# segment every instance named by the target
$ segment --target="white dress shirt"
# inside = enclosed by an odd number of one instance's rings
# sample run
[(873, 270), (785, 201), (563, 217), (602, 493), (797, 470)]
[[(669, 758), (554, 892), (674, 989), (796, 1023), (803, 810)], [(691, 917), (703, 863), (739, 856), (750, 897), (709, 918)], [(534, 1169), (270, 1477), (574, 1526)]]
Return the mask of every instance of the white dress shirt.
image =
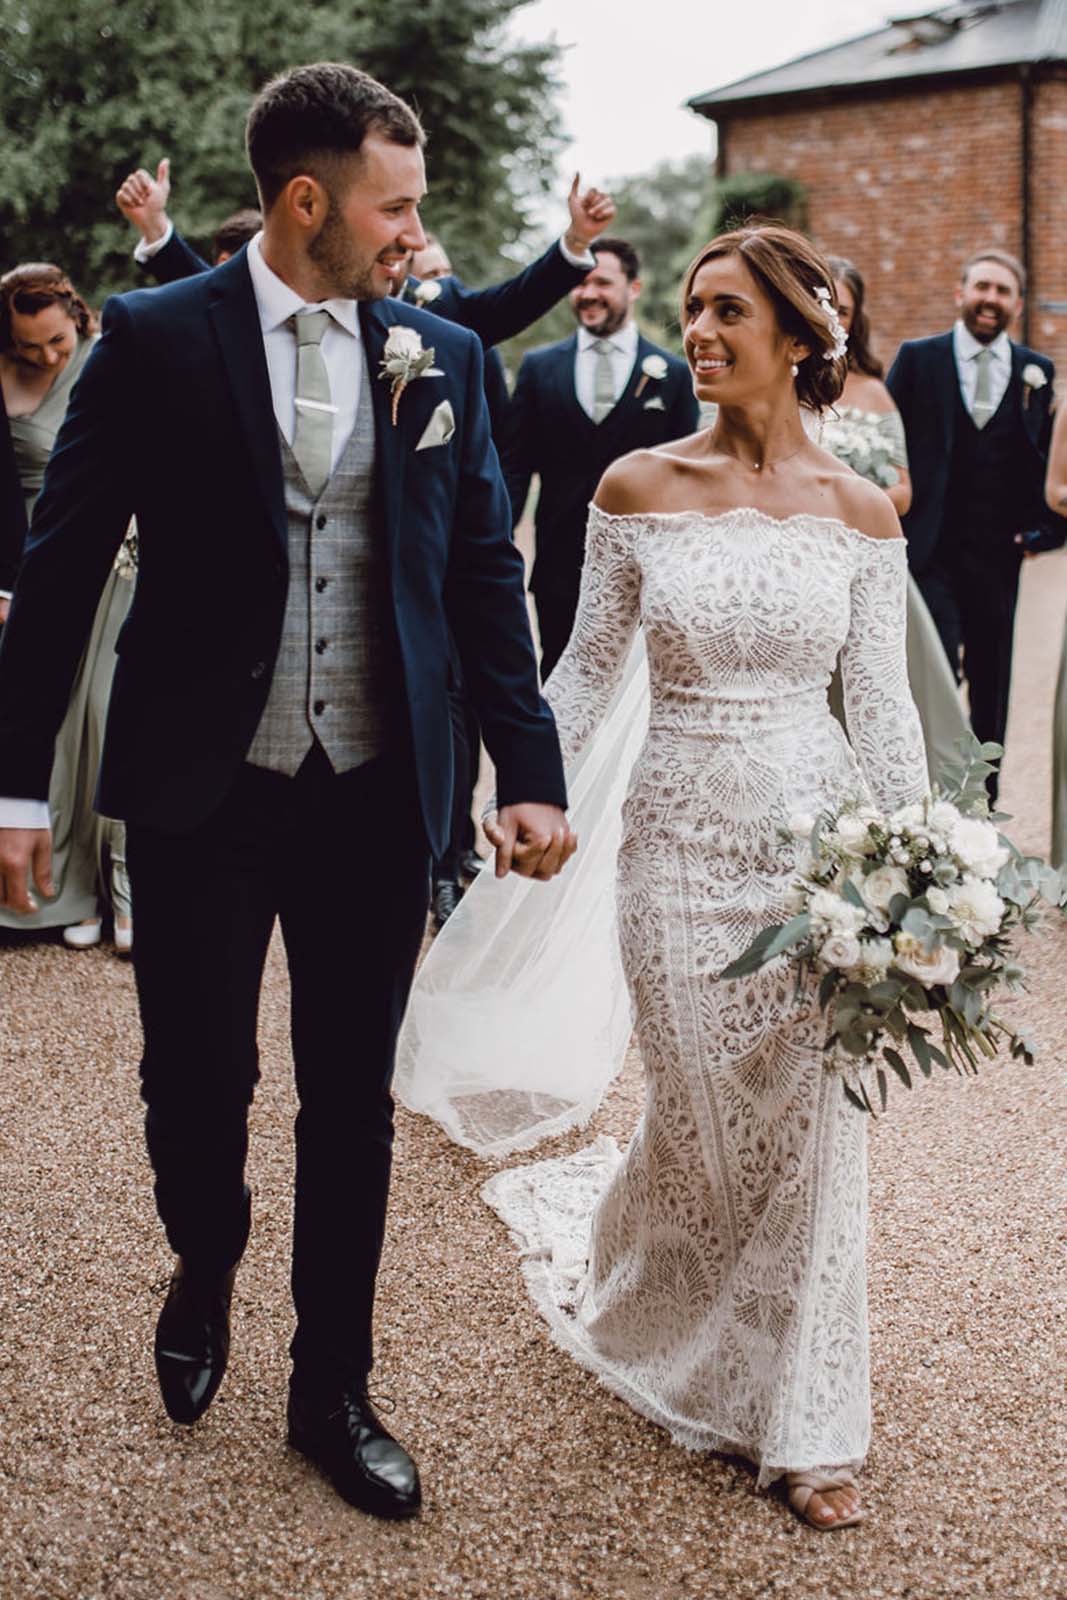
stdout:
[(974, 358), (984, 349), (990, 350), (994, 358), (989, 365), (991, 417), (999, 406), (1007, 390), (1012, 371), (1011, 341), (1003, 329), (992, 342), (986, 345), (975, 339), (960, 319), (956, 321), (953, 332), (953, 345), (963, 403), (968, 414), (972, 416), (978, 373)]
[(248, 244), (247, 259), (263, 335), (274, 412), (283, 436), (291, 446), (295, 433), (296, 406), (297, 341), (288, 320), (301, 310), (326, 310), (331, 319), (323, 336), (321, 348), (330, 384), (331, 400), (338, 409), (334, 417), (331, 470), (335, 468), (354, 428), (362, 378), (362, 362), (358, 359), (360, 335), (356, 301), (338, 298), (312, 304), (302, 298), (270, 269), (260, 249), (261, 234), (257, 234)]
[(578, 329), (574, 379), (576, 398), (591, 420), (594, 416), (594, 393), (597, 364), (602, 358), (597, 354), (594, 347), (606, 345), (610, 347), (610, 357), (616, 403), (622, 395), (629, 381), (637, 356), (639, 333), (636, 323), (631, 319), (607, 338), (599, 338), (583, 328)]

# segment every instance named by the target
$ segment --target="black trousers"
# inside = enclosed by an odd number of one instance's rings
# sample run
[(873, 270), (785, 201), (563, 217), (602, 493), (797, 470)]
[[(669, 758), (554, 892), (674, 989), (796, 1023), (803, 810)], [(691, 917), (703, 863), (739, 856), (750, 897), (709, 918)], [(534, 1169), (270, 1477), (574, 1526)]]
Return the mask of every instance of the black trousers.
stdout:
[(540, 670), (542, 684), (546, 681), (563, 653), (570, 638), (576, 616), (580, 584), (580, 572), (571, 581), (543, 582), (535, 592), (538, 626), (541, 648)]
[(248, 1237), (249, 1215), (244, 1179), (248, 1110), (259, 1074), (256, 1024), (263, 966), (276, 917), (280, 919), (291, 981), (291, 1029), (298, 1101), (292, 1283), (297, 1323), (291, 1351), (297, 1375), (326, 1387), (360, 1378), (371, 1368), (374, 1282), (384, 1233), (393, 1136), (391, 1082), (397, 1033), (412, 981), (428, 905), (429, 853), (419, 816), (411, 755), (385, 756), (338, 777), (317, 744), (294, 778), (245, 765), (219, 812), (186, 834), (165, 834), (131, 823), (127, 831), (128, 866), (137, 910), (136, 975), (145, 1042), (141, 1076), (158, 1209), (173, 1251), (195, 1265), (222, 1272), (239, 1259)]
[[(916, 578), (934, 620), (956, 676), (967, 680), (971, 723), (977, 739), (1003, 744), (1007, 725), (1020, 558), (1013, 549), (989, 551), (961, 548), (957, 555), (947, 557)], [(991, 798), (996, 796), (996, 781), (990, 781)]]

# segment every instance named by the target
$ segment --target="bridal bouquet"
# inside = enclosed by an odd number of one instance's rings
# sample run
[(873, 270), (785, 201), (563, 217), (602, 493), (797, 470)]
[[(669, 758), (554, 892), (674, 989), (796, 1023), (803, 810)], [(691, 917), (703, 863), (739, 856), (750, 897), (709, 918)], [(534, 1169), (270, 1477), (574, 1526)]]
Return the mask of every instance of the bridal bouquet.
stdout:
[(984, 781), (1002, 749), (970, 739), (960, 743), (961, 764), (948, 769), (932, 797), (887, 815), (866, 803), (847, 804), (834, 813), (794, 818), (782, 838), (806, 844), (791, 893), (790, 921), (764, 929), (746, 953), (720, 974), (725, 979), (746, 976), (787, 952), (796, 964), (798, 990), (813, 975), (819, 979), (819, 1006), (828, 1013), (827, 1065), (841, 1074), (845, 1094), (860, 1110), (872, 1111), (872, 1077), (883, 1109), (887, 1103), (887, 1066), (908, 1089), (913, 1085), (904, 1051), (928, 1078), (934, 1065), (974, 1074), (982, 1057), (992, 1058), (1005, 1043), (1012, 1057), (1033, 1063), (1033, 1046), (994, 1014), (997, 993), (1025, 989), (1025, 974), (1013, 957), (1013, 934), (1037, 927), (1040, 901), (1063, 907), (1067, 897), (1060, 874), (1036, 858), (1022, 856), (988, 818)]
[(849, 466), (859, 475), (887, 489), (896, 485), (900, 476), (898, 464), (894, 461), (892, 449), (877, 421), (862, 415), (851, 415), (846, 419), (837, 417), (831, 412), (824, 417), (820, 439), (821, 446)]

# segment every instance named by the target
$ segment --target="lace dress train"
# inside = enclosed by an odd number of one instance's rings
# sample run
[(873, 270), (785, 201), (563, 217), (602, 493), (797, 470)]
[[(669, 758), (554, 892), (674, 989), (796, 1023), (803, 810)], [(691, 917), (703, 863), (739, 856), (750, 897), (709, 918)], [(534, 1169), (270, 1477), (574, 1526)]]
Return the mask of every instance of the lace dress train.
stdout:
[[(613, 517), (592, 509), (580, 609), (571, 643), (546, 688), (568, 762), (585, 748), (614, 692), (639, 621), (645, 633), (650, 679), (650, 721), (625, 798), (616, 898), (620, 944), (646, 1078), (646, 1109), (625, 1154), (604, 1139), (573, 1156), (502, 1171), (483, 1192), (520, 1241), (529, 1288), (558, 1342), (615, 1392), (689, 1448), (739, 1453), (756, 1463), (763, 1486), (787, 1470), (861, 1463), (870, 1437), (865, 1269), (866, 1125), (822, 1067), (823, 1026), (813, 991), (798, 993), (784, 962), (744, 980), (720, 984), (717, 975), (769, 921), (782, 918), (794, 859), (777, 834), (786, 817), (860, 795), (892, 807), (919, 798), (927, 789), (922, 734), (908, 690), (905, 656), (906, 562), (904, 540), (874, 541), (838, 522), (800, 514), (780, 522), (754, 510)], [(827, 683), (840, 651), (851, 746), (827, 708)]]

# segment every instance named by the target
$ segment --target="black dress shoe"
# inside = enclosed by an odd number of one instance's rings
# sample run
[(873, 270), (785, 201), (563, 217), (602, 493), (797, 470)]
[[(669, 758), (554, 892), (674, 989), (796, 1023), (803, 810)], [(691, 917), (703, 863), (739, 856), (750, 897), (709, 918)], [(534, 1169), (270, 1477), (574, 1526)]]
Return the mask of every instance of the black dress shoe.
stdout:
[(230, 1343), (230, 1308), (237, 1267), (222, 1275), (190, 1272), (179, 1258), (156, 1329), (155, 1342), (156, 1369), (165, 1408), (172, 1421), (187, 1425), (195, 1423), (212, 1402), (226, 1369)]
[(432, 913), (435, 930), (439, 931), (456, 910), (462, 897), (462, 891), (455, 881), (443, 878), (435, 885), (432, 903)]
[(323, 1469), (342, 1498), (362, 1511), (385, 1519), (402, 1519), (417, 1515), (421, 1505), (421, 1490), (416, 1463), (382, 1426), (364, 1389), (352, 1388), (337, 1397), (331, 1408), (306, 1402), (291, 1388), (288, 1409), (288, 1443)]
[(460, 863), (460, 876), (469, 883), (473, 882), (486, 864), (486, 860), (473, 849), (463, 854)]

